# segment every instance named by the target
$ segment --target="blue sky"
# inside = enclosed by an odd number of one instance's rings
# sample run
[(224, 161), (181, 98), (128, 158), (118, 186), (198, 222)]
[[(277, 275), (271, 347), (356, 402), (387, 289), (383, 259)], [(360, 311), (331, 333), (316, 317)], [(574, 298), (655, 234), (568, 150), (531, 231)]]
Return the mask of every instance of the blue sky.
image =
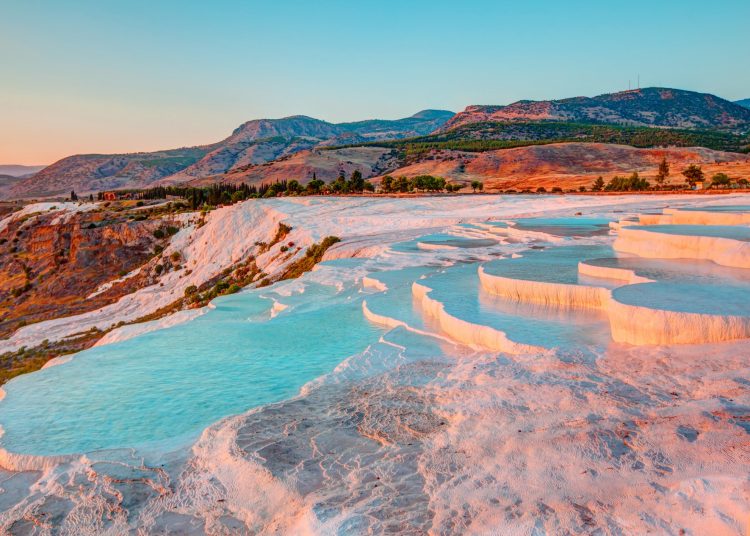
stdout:
[(408, 116), (423, 108), (461, 109), (470, 104), (506, 104), (523, 98), (544, 99), (597, 94), (625, 89), (640, 74), (641, 85), (674, 87), (710, 92), (732, 100), (750, 97), (750, 4), (747, 0), (595, 2), (389, 1), (366, 2), (322, 1), (212, 1), (78, 1), (0, 0), (0, 163), (45, 164), (72, 153), (150, 150), (218, 141), (246, 119), (303, 114), (334, 121)]

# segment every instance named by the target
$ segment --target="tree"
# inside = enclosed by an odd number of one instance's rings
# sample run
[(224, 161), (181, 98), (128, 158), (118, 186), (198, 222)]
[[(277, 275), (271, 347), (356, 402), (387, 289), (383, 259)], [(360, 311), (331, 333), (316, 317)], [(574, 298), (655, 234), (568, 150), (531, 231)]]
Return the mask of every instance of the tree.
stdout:
[(737, 180), (738, 185), (739, 185), (743, 188), (747, 188), (749, 183), (748, 179), (744, 178), (741, 178)]
[(394, 179), (391, 175), (387, 175), (382, 178), (381, 184), (381, 191), (385, 193), (389, 193), (394, 191)]
[(314, 177), (308, 184), (307, 187), (307, 192), (311, 194), (317, 194), (321, 192), (325, 185), (324, 181), (318, 179)]
[(291, 193), (296, 194), (302, 192), (303, 188), (297, 180), (290, 180), (287, 186), (287, 191)]
[(470, 183), (472, 189), (475, 194), (477, 190), (481, 191), (483, 188), (483, 184), (481, 181), (475, 180)]
[(480, 192), (483, 191), (483, 182), (479, 181), (477, 187)]
[(605, 184), (602, 176), (599, 176), (594, 182), (592, 187), (592, 191), (600, 191), (603, 189)]
[(351, 175), (348, 185), (349, 190), (353, 192), (362, 192), (365, 186), (365, 182), (361, 172), (358, 170), (354, 170)]
[(690, 164), (682, 173), (686, 178), (686, 182), (693, 188), (697, 182), (703, 180), (704, 174), (701, 168), (694, 164)]
[(89, 201), (92, 202), (94, 201), (93, 194), (90, 194), (89, 197)]
[(731, 183), (730, 177), (724, 173), (718, 173), (713, 176), (711, 180), (712, 186), (717, 187), (729, 187)]
[(78, 201), (78, 197), (75, 191), (71, 191), (70, 198), (71, 201)]
[(345, 177), (342, 171), (341, 174), (333, 181), (329, 184), (330, 190), (334, 193), (349, 193), (349, 185), (345, 178)]
[(604, 190), (611, 191), (638, 191), (647, 190), (650, 186), (647, 180), (640, 178), (638, 173), (634, 172), (631, 176), (626, 178), (617, 176), (613, 177), (606, 186)]
[(395, 184), (395, 190), (402, 193), (407, 193), (413, 189), (411, 182), (404, 176), (400, 176), (397, 180)]
[(660, 163), (658, 169), (655, 179), (658, 185), (661, 187), (669, 176), (669, 172), (670, 170), (669, 165), (665, 157), (664, 157)]

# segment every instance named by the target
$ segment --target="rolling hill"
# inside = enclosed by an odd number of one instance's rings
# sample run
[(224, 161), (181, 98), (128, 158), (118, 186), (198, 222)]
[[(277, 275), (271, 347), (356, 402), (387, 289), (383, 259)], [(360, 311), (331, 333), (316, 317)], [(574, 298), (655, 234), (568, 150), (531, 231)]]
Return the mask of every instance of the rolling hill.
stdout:
[(305, 185), (314, 177), (329, 182), (343, 173), (349, 177), (354, 170), (359, 170), (364, 177), (376, 176), (398, 168), (401, 163), (396, 150), (372, 146), (358, 147), (337, 148), (328, 150), (315, 149), (305, 150), (264, 164), (252, 164), (234, 169), (224, 174), (191, 180), (189, 184), (197, 186), (220, 182), (245, 183), (249, 185), (258, 185), (292, 178)]
[(47, 166), (10, 165), (0, 165), (0, 175), (4, 175), (14, 177), (25, 177), (30, 176)]
[(65, 158), (49, 166), (30, 178), (16, 183), (9, 187), (6, 195), (11, 198), (44, 197), (66, 195), (73, 190), (80, 194), (120, 188), (140, 188), (149, 186), (163, 180), (172, 183), (192, 181), (271, 161), (322, 145), (336, 145), (419, 136), (433, 131), (454, 115), (451, 111), (426, 110), (409, 117), (396, 120), (370, 120), (336, 124), (304, 116), (295, 116), (279, 119), (264, 119), (249, 121), (237, 128), (228, 138), (212, 145), (144, 153), (105, 155), (78, 155)]
[(505, 106), (470, 106), (455, 116), (442, 127), (443, 132), (459, 126), (474, 123), (498, 122), (537, 121), (542, 120), (587, 123), (599, 123), (677, 128), (719, 129), (746, 133), (750, 127), (750, 110), (740, 105), (709, 94), (666, 88), (646, 88), (601, 95), (594, 97), (577, 97), (559, 100), (539, 101), (524, 100)]
[[(573, 189), (583, 186), (590, 187), (591, 183), (600, 175), (607, 179), (617, 175), (628, 175), (636, 171), (648, 178), (654, 177), (661, 159), (666, 158), (671, 168), (668, 182), (685, 183), (681, 171), (691, 164), (700, 165), (708, 178), (719, 172), (727, 173), (731, 177), (750, 177), (750, 155), (718, 151), (700, 147), (678, 148), (638, 148), (625, 145), (571, 142), (529, 146), (480, 152), (449, 150), (436, 151), (388, 173), (394, 177), (401, 176), (434, 175), (443, 177), (450, 181), (466, 184), (474, 180), (484, 181), (486, 191), (535, 189), (539, 187)], [(373, 180), (378, 183), (379, 177)]]

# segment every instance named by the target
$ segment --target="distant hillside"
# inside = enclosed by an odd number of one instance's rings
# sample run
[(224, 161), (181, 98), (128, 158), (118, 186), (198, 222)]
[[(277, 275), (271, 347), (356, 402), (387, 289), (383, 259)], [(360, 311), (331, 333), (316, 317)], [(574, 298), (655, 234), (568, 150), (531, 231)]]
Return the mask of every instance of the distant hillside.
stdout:
[(47, 166), (38, 166), (16, 165), (0, 165), (0, 175), (5, 175), (15, 177), (29, 176), (41, 170)]
[(681, 171), (691, 164), (699, 164), (708, 177), (717, 172), (723, 172), (734, 178), (750, 178), (750, 155), (717, 151), (700, 147), (682, 148), (639, 148), (623, 145), (592, 143), (557, 143), (481, 152), (470, 152), (451, 150), (443, 150), (421, 155), (405, 166), (389, 171), (389, 175), (410, 177), (426, 174), (441, 176), (451, 181), (466, 184), (473, 180), (484, 181), (485, 190), (492, 191), (511, 189), (536, 189), (537, 187), (575, 189), (582, 185), (588, 187), (600, 175), (607, 179), (615, 175), (628, 175), (636, 170), (650, 180), (654, 175), (662, 158), (666, 158), (670, 166), (670, 182), (685, 183)]
[(73, 189), (80, 195), (104, 190), (146, 187), (160, 181), (175, 183), (192, 181), (268, 162), (319, 146), (369, 142), (373, 140), (385, 140), (424, 135), (438, 128), (453, 116), (453, 111), (425, 110), (411, 117), (395, 120), (372, 120), (335, 124), (304, 116), (295, 116), (279, 119), (265, 119), (249, 121), (239, 127), (225, 140), (212, 145), (146, 153), (106, 155), (78, 155), (65, 158), (47, 167), (31, 178), (15, 184), (6, 191), (6, 196), (12, 198), (40, 197), (66, 195)]
[(189, 182), (193, 185), (203, 185), (218, 182), (243, 182), (249, 185), (258, 185), (286, 179), (294, 179), (305, 185), (314, 177), (329, 182), (343, 172), (348, 178), (354, 170), (358, 170), (366, 177), (376, 176), (396, 168), (401, 164), (396, 150), (378, 147), (366, 146), (326, 150), (316, 149), (301, 151), (268, 163), (247, 165), (221, 175), (197, 179)]
[(650, 126), (680, 128), (722, 129), (746, 133), (750, 127), (750, 109), (709, 94), (666, 88), (645, 88), (636, 90), (600, 95), (596, 97), (577, 97), (560, 100), (540, 101), (523, 100), (506, 106), (470, 106), (455, 116), (442, 127), (442, 132), (459, 126), (472, 123), (552, 120), (569, 122), (618, 124), (636, 126)]
[(9, 190), (7, 194), (9, 198), (22, 198), (67, 195), (73, 190), (80, 194), (119, 188), (132, 188), (145, 187), (194, 163), (204, 156), (213, 146), (178, 149), (148, 153), (138, 153), (114, 155), (78, 155), (65, 158), (43, 169), (33, 176), (17, 182)]
[(438, 150), (457, 150), (478, 152), (532, 145), (565, 142), (612, 143), (644, 148), (651, 147), (691, 147), (700, 146), (712, 149), (735, 152), (750, 152), (750, 135), (741, 135), (715, 130), (693, 130), (576, 123), (549, 121), (516, 121), (512, 122), (490, 122), (462, 124), (450, 130), (420, 137), (368, 144), (400, 150), (406, 160), (426, 152)]
[(226, 139), (199, 161), (169, 179), (174, 182), (187, 181), (232, 171), (251, 165), (264, 163), (288, 156), (297, 152), (323, 145), (339, 145), (361, 143), (377, 140), (391, 140), (428, 134), (441, 126), (454, 115), (451, 111), (426, 110), (407, 118), (396, 120), (368, 120), (357, 122), (335, 124), (305, 116), (295, 116), (273, 120), (265, 119), (249, 121), (239, 127)]
[(735, 104), (737, 104), (746, 108), (750, 108), (750, 98), (746, 98), (748, 99), (738, 100), (740, 101), (735, 101)]
[(7, 194), (14, 185), (22, 179), (19, 177), (14, 176), (5, 174), (0, 174), (0, 200), (7, 198)]

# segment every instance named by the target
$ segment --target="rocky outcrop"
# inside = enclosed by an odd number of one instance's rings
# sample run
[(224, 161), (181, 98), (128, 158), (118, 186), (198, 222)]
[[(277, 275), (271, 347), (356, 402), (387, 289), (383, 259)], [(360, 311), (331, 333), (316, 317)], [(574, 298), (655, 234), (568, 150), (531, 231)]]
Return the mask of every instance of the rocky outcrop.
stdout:
[(595, 123), (603, 123), (680, 128), (719, 128), (746, 132), (750, 125), (750, 110), (740, 105), (712, 95), (676, 89), (653, 87), (600, 95), (595, 97), (577, 97), (559, 100), (541, 101), (522, 100), (506, 106), (469, 106), (445, 124), (441, 130), (449, 130), (460, 125), (483, 122), (500, 122), (542, 120)]
[(0, 232), (0, 336), (6, 336), (21, 325), (51, 318), (72, 315), (92, 310), (113, 302), (147, 283), (148, 273), (135, 274), (96, 293), (100, 286), (133, 271), (153, 257), (155, 246), (161, 241), (154, 236), (154, 231), (172, 223), (161, 219), (133, 220), (114, 212), (95, 211), (67, 214), (53, 210), (24, 216), (9, 222)]

